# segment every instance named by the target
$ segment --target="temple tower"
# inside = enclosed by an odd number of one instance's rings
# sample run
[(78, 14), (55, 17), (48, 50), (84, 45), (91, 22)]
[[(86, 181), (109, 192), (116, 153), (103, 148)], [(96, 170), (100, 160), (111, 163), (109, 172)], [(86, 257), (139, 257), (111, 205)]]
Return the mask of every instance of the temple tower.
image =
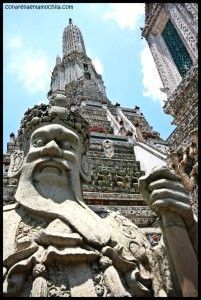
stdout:
[[(56, 64), (53, 70), (51, 80), (51, 88), (47, 96), (52, 96), (58, 91), (65, 93), (66, 88), (70, 92), (68, 93), (73, 93), (74, 98), (74, 102), (81, 100), (81, 96), (89, 100), (89, 99), (97, 101), (101, 100), (108, 101), (105, 90), (104, 83), (100, 74), (97, 73), (95, 69), (91, 59), (87, 56), (83, 39), (82, 34), (78, 27), (72, 23), (72, 19), (69, 19), (69, 25), (64, 29), (62, 42), (63, 44), (63, 56), (61, 59), (58, 55), (56, 58)], [(82, 90), (81, 94), (78, 90)], [(69, 105), (70, 98), (68, 102)]]
[(86, 54), (86, 52), (83, 38), (81, 32), (77, 26), (72, 23), (72, 19), (69, 19), (69, 25), (64, 29), (63, 36), (63, 56), (68, 55), (74, 51)]
[(156, 165), (165, 165), (167, 145), (160, 137), (159, 133), (153, 130), (140, 111), (140, 108), (136, 106), (132, 109), (121, 107), (117, 102), (115, 105), (107, 98), (103, 81), (101, 76), (96, 72), (91, 59), (87, 56), (83, 38), (81, 32), (77, 26), (72, 23), (70, 18), (68, 26), (64, 29), (63, 36), (63, 57), (56, 56), (56, 65), (53, 71), (51, 81), (51, 89), (48, 94), (50, 104), (54, 105), (67, 107), (73, 110), (78, 110), (81, 115), (89, 122), (91, 135), (88, 156), (92, 169), (91, 174), (92, 178), (90, 183), (83, 185), (83, 194), (85, 202), (95, 210), (107, 209), (108, 208), (120, 212), (131, 219), (140, 226), (150, 226), (155, 220), (154, 216), (144, 204), (138, 190), (138, 179), (144, 172), (149, 170)]
[(173, 122), (177, 127), (167, 140), (174, 149), (189, 141), (189, 131), (196, 128), (198, 120), (197, 103), (197, 74), (198, 52), (197, 45), (198, 23), (198, 7), (197, 3), (147, 3), (145, 6), (145, 25), (142, 31), (142, 35), (146, 38), (164, 87), (161, 90), (167, 94), (167, 100), (164, 106), (164, 112), (173, 116), (174, 120)]

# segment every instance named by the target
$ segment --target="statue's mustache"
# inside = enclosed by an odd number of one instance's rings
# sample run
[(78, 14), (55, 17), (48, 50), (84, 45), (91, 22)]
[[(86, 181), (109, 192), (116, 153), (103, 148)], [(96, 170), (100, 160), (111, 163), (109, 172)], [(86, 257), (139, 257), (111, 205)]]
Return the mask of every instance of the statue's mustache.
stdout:
[(32, 173), (34, 173), (34, 174), (39, 172), (40, 174), (44, 168), (49, 167), (57, 168), (60, 174), (63, 174), (64, 171), (69, 172), (71, 171), (71, 169), (67, 160), (60, 158), (51, 158), (49, 157), (45, 158), (46, 157), (39, 159), (35, 161), (34, 162), (34, 167)]

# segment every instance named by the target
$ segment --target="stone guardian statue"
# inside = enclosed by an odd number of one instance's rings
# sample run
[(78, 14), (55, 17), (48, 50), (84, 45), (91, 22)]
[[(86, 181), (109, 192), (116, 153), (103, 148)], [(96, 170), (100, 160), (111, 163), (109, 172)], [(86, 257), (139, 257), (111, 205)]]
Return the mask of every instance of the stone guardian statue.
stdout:
[[(4, 295), (10, 297), (98, 297), (162, 297), (182, 295), (182, 290), (176, 278), (176, 272), (169, 262), (165, 246), (162, 238), (157, 246), (152, 247), (145, 235), (138, 227), (129, 220), (115, 212), (104, 210), (97, 213), (91, 210), (83, 201), (81, 183), (90, 180), (91, 171), (86, 156), (89, 145), (89, 134), (87, 122), (81, 117), (77, 111), (70, 111), (63, 107), (42, 104), (26, 111), (18, 135), (18, 149), (12, 154), (9, 172), (9, 176), (19, 180), (14, 204), (6, 205), (4, 211), (4, 257), (3, 261)], [(148, 177), (140, 181), (140, 188), (143, 195), (150, 206), (156, 208), (159, 215), (162, 209), (172, 210), (182, 218), (186, 227), (190, 230), (194, 224), (193, 216), (190, 212), (186, 192), (176, 176), (170, 175), (170, 170), (161, 172), (155, 171)], [(176, 199), (170, 203), (169, 198), (179, 190)], [(157, 193), (158, 189), (162, 189), (166, 187), (166, 194)], [(159, 199), (167, 204), (160, 204)], [(192, 244), (196, 238), (192, 238)]]

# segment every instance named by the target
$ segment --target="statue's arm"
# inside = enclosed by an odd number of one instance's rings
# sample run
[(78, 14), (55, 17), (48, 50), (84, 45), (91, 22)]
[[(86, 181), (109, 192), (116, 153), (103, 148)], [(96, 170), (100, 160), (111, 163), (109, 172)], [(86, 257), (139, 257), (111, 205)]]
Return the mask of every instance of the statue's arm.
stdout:
[(184, 222), (186, 229), (187, 230), (194, 249), (197, 254), (197, 223), (196, 216), (194, 216), (187, 193), (187, 192), (182, 184), (180, 179), (174, 172), (167, 168), (163, 167), (161, 168), (156, 168), (150, 173), (144, 176), (139, 179), (139, 189), (144, 199), (151, 209), (159, 215), (159, 217), (165, 212), (172, 212), (176, 214), (182, 218)]

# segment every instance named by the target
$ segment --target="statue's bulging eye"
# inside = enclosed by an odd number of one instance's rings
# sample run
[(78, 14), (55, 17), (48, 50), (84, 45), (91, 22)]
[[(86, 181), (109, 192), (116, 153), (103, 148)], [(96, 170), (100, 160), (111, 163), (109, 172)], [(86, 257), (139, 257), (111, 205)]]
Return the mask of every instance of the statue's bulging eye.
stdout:
[(35, 141), (34, 146), (36, 147), (40, 147), (44, 146), (44, 143), (42, 139), (38, 139), (40, 140)]
[(61, 147), (66, 150), (68, 150), (72, 149), (71, 144), (70, 146), (69, 142), (65, 141), (63, 142)]

